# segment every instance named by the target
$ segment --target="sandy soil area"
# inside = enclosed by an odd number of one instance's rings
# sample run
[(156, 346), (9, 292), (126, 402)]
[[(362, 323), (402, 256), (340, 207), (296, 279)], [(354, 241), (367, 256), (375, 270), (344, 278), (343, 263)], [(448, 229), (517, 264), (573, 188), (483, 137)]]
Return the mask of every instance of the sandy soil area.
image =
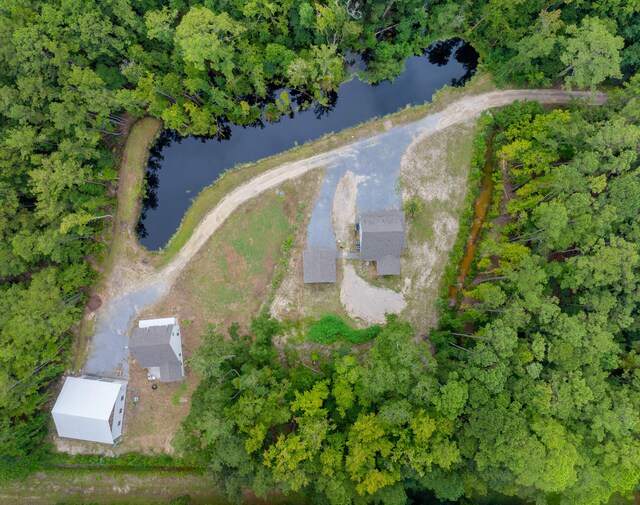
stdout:
[(332, 223), (335, 236), (338, 243), (348, 249), (350, 246), (356, 215), (356, 207), (357, 185), (365, 179), (365, 176), (356, 175), (348, 170), (338, 183), (333, 201), (332, 212)]
[(354, 318), (360, 319), (367, 323), (385, 323), (385, 313), (394, 314), (402, 312), (406, 306), (403, 294), (392, 290), (373, 286), (357, 275), (352, 265), (345, 263), (343, 269), (344, 273), (340, 291), (340, 299), (348, 314)]

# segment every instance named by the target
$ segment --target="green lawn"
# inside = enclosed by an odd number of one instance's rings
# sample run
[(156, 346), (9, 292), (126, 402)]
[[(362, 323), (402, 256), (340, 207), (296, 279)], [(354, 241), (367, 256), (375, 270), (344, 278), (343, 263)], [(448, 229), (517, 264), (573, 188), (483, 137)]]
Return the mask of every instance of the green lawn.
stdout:
[(227, 318), (248, 306), (256, 306), (255, 296), (259, 294), (255, 288), (260, 278), (263, 284), (269, 283), (270, 273), (277, 258), (281, 245), (290, 232), (291, 225), (285, 214), (285, 200), (272, 193), (268, 193), (249, 203), (231, 216), (202, 249), (185, 273), (184, 282), (193, 289), (193, 294), (212, 316)]

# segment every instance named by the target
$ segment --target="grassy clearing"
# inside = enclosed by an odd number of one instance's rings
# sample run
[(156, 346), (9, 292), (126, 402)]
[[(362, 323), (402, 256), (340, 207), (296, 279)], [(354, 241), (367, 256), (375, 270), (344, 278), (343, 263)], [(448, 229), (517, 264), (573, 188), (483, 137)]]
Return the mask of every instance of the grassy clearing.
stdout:
[(203, 190), (194, 201), (184, 217), (180, 227), (162, 251), (154, 253), (160, 265), (165, 264), (175, 256), (191, 236), (195, 228), (208, 213), (213, 208), (230, 192), (261, 173), (286, 163), (301, 160), (348, 144), (360, 139), (383, 132), (390, 125), (399, 125), (413, 122), (427, 115), (440, 111), (453, 102), (462, 98), (479, 94), (496, 89), (488, 74), (473, 77), (464, 88), (444, 87), (435, 94), (432, 103), (407, 108), (401, 111), (337, 133), (330, 133), (318, 140), (294, 148), (286, 152), (264, 159), (252, 164), (240, 166), (226, 172), (214, 183)]
[[(125, 471), (60, 469), (41, 472), (33, 475), (24, 481), (3, 482), (0, 492), (0, 503), (12, 504), (27, 503), (31, 505), (59, 504), (70, 505), (92, 504), (101, 505), (131, 505), (168, 504), (173, 500), (188, 494), (191, 498), (190, 505), (231, 505), (228, 501), (224, 500), (206, 477), (198, 473), (167, 471), (138, 471), (127, 469)], [(248, 494), (242, 502), (246, 505), (274, 505), (283, 504), (298, 505), (304, 503), (302, 499), (294, 497), (286, 498), (280, 495), (274, 494), (266, 502)]]
[[(290, 228), (292, 224), (288, 218), (285, 207), (291, 200), (291, 196), (282, 198), (273, 193), (267, 193), (258, 199), (248, 203), (231, 216), (214, 238), (205, 245), (193, 263), (187, 269), (181, 282), (190, 289), (200, 305), (206, 308), (211, 320), (232, 320), (247, 307), (261, 303), (265, 286), (268, 286), (281, 245), (291, 232)], [(201, 275), (205, 271), (210, 275)]]
[[(402, 166), (400, 179), (404, 198), (417, 197), (423, 204), (420, 214), (408, 219), (408, 248), (403, 256), (401, 266), (402, 278), (408, 278), (410, 283), (404, 296), (408, 304), (404, 314), (414, 325), (419, 332), (423, 332), (436, 323), (436, 310), (435, 303), (438, 297), (441, 280), (448, 257), (456, 238), (467, 187), (467, 178), (473, 153), (473, 140), (478, 127), (475, 122), (454, 126), (431, 135), (416, 145)], [(386, 280), (381, 280), (381, 285), (385, 285)]]

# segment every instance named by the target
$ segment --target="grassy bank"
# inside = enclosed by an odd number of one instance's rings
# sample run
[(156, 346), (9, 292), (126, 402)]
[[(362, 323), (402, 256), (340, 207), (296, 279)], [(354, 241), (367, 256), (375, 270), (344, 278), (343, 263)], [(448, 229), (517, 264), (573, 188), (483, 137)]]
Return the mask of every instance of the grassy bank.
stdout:
[[(150, 469), (146, 470), (80, 469), (65, 469), (50, 469), (36, 474), (23, 481), (3, 482), (0, 492), (0, 503), (14, 504), (25, 503), (32, 505), (79, 505), (83, 504), (110, 505), (188, 504), (193, 505), (231, 505), (220, 494), (216, 487), (200, 472), (176, 472), (171, 469), (166, 470)], [(283, 496), (274, 494), (269, 496), (268, 500), (258, 499), (252, 495), (246, 495), (243, 501), (243, 505), (301, 505), (305, 502), (300, 498)]]
[(118, 205), (115, 223), (115, 227), (110, 256), (111, 261), (120, 254), (128, 242), (137, 242), (127, 240), (127, 235), (135, 234), (135, 230), (140, 210), (141, 200), (145, 192), (144, 180), (146, 163), (148, 159), (150, 146), (162, 130), (162, 122), (152, 117), (146, 117), (135, 123), (127, 139), (120, 165), (118, 189)]

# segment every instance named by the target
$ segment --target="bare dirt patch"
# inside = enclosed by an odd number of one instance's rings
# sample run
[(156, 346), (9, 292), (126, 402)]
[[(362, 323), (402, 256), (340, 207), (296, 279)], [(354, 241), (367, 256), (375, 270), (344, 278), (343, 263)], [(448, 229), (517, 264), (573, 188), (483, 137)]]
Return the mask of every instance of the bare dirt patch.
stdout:
[(91, 312), (97, 310), (102, 304), (102, 299), (97, 295), (92, 295), (87, 302), (87, 310)]
[(402, 274), (406, 277), (403, 289), (408, 303), (405, 314), (420, 333), (437, 323), (435, 303), (438, 296), (442, 274), (459, 228), (458, 222), (467, 188), (467, 179), (472, 153), (472, 144), (476, 129), (475, 122), (468, 121), (424, 137), (415, 142), (403, 156), (400, 179), (404, 198), (415, 197), (422, 201), (424, 207), (418, 216), (408, 219), (408, 249), (402, 259)]
[(338, 244), (348, 250), (352, 247), (353, 229), (356, 217), (356, 205), (357, 187), (359, 183), (363, 181), (366, 177), (359, 175), (355, 175), (352, 171), (348, 171), (340, 179), (337, 186), (333, 201), (332, 212), (332, 221), (334, 233)]
[(374, 286), (367, 282), (356, 274), (355, 270), (351, 264), (346, 263), (342, 266), (344, 274), (340, 290), (340, 299), (347, 312), (351, 317), (360, 319), (367, 323), (385, 323), (385, 314), (397, 314), (403, 311), (406, 306), (403, 294), (387, 289)]

